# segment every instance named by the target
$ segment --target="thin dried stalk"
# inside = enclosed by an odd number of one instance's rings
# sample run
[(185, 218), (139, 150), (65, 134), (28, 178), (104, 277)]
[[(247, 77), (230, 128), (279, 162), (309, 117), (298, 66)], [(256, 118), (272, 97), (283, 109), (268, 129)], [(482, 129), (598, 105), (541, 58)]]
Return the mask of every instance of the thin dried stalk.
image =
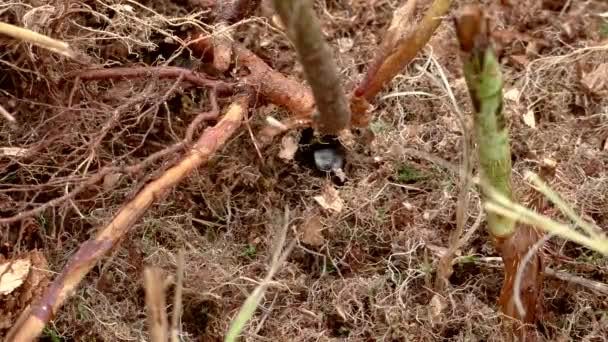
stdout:
[(54, 39), (36, 32), (9, 24), (0, 22), (0, 34), (4, 34), (14, 38), (20, 40), (33, 44), (51, 51), (57, 53), (61, 54), (67, 57), (74, 58), (76, 55), (74, 51), (70, 48), (69, 44), (59, 40)]
[(151, 340), (153, 342), (167, 342), (168, 323), (166, 309), (165, 310), (166, 303), (164, 287), (164, 280), (160, 269), (152, 267), (147, 267), (144, 271), (145, 297), (148, 314), (148, 322)]
[(300, 61), (303, 67), (306, 78), (312, 89), (316, 103), (317, 111), (313, 117), (313, 121), (321, 133), (336, 135), (350, 124), (351, 113), (340, 79), (339, 73), (331, 51), (324, 37), (319, 23), (313, 9), (311, 0), (274, 0), (274, 6), (286, 27), (287, 33), (295, 47)]
[(14, 124), (16, 123), (16, 120), (13, 115), (8, 112), (4, 107), (0, 105), (0, 115), (4, 117), (9, 123)]
[(212, 128), (207, 129), (184, 158), (175, 166), (169, 169), (165, 173), (142, 189), (133, 200), (125, 204), (111, 222), (106, 226), (100, 229), (98, 234), (92, 239), (83, 243), (78, 250), (70, 259), (60, 274), (46, 290), (41, 299), (36, 302), (30, 310), (24, 312), (16, 325), (9, 332), (7, 340), (14, 341), (31, 341), (40, 335), (46, 323), (50, 321), (65, 301), (74, 291), (89, 271), (93, 268), (95, 264), (111, 250), (124, 235), (128, 233), (136, 221), (141, 218), (148, 208), (182, 180), (195, 169), (206, 163), (215, 152), (225, 144), (228, 139), (237, 129), (241, 124), (250, 102), (250, 95), (240, 98), (231, 105), (222, 119)]
[(174, 297), (174, 303), (172, 315), (171, 328), (170, 332), (171, 342), (180, 342), (179, 336), (180, 330), (179, 324), (181, 315), (182, 307), (183, 277), (184, 279), (184, 266), (185, 262), (184, 257), (184, 252), (181, 248), (178, 253), (177, 273), (176, 286)]
[(248, 322), (253, 316), (267, 289), (270, 285), (273, 277), (279, 271), (295, 245), (296, 240), (294, 240), (284, 249), (286, 239), (289, 228), (289, 210), (287, 206), (285, 209), (284, 222), (281, 232), (276, 243), (274, 252), (272, 258), (269, 272), (263, 280), (248, 297), (231, 323), (230, 327), (225, 337), (225, 342), (232, 342), (236, 341)]

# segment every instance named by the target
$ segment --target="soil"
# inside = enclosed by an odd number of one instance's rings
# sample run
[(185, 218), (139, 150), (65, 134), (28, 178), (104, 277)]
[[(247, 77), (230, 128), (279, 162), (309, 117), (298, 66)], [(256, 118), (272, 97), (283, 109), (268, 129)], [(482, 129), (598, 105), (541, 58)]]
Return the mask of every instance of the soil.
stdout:
[[(451, 17), (462, 4), (458, 0), (428, 45), (376, 99), (369, 128), (353, 129), (353, 137), (339, 146), (346, 150), (345, 181), (316, 170), (309, 158), (281, 158), (282, 136), (264, 148), (254, 140), (269, 115), (279, 119), (291, 114), (258, 95), (246, 123), (209, 162), (159, 199), (108, 256), (96, 265), (44, 331), (43, 341), (128, 341), (149, 339), (143, 278), (144, 267), (157, 266), (168, 276), (167, 302), (172, 304), (178, 251), (185, 250), (181, 328), (183, 341), (220, 341), (249, 294), (268, 273), (285, 212), (289, 208), (288, 240), (297, 242), (242, 334), (245, 341), (502, 341), (497, 301), (503, 279), (497, 255), (483, 223), (457, 254), (458, 258), (441, 306), (436, 307), (434, 284), (437, 262), (450, 243), (460, 189), (459, 166), (463, 159), (462, 139), (470, 132), (470, 105)], [(87, 56), (76, 61), (0, 35), (0, 105), (16, 117), (15, 125), (0, 117), (0, 146), (25, 149), (23, 155), (0, 155), (0, 217), (9, 217), (60, 198), (108, 166), (129, 166), (182, 140), (191, 121), (202, 111), (210, 110), (209, 89), (183, 86), (174, 79), (149, 78), (77, 82), (70, 74), (93, 67), (178, 66), (206, 73), (210, 78), (236, 82), (240, 79), (238, 64), (221, 73), (212, 70), (206, 60), (179, 45), (199, 30), (213, 35), (215, 13), (207, 8), (212, 1), (56, 1), (18, 0), (0, 4), (0, 20), (60, 39)], [(608, 232), (608, 5), (605, 1), (523, 0), (504, 6), (489, 0), (485, 2), (504, 73), (505, 112), (510, 123), (515, 197), (525, 202), (533, 190), (523, 178), (525, 170), (537, 171), (542, 160), (549, 157), (558, 163), (552, 186), (582, 217)], [(0, 295), (0, 337), (63, 268), (70, 256), (144, 186), (185, 155), (182, 148), (162, 157), (135, 173), (109, 173), (74, 197), (65, 198), (26, 218), (0, 226), (0, 263), (30, 255), (36, 269), (45, 270), (8, 295)], [(401, 0), (339, 0), (314, 2), (348, 91), (360, 80)], [(554, 341), (606, 341), (608, 334), (608, 296), (573, 283), (546, 277), (540, 340)], [(292, 46), (277, 24), (268, 0), (250, 17), (232, 24), (235, 40), (252, 51), (273, 68), (304, 84), (304, 75)], [(608, 284), (608, 257), (555, 237), (545, 246), (548, 267)], [(477, 189), (471, 189), (466, 230), (470, 229), (482, 211)], [(463, 129), (441, 74), (454, 94), (456, 105), (465, 116)], [(315, 197), (322, 196), (341, 202), (326, 210)], [(224, 110), (233, 100), (231, 93), (219, 95), (218, 106)], [(561, 213), (549, 206), (543, 213), (566, 223)], [(295, 130), (286, 134), (298, 143), (303, 132)]]

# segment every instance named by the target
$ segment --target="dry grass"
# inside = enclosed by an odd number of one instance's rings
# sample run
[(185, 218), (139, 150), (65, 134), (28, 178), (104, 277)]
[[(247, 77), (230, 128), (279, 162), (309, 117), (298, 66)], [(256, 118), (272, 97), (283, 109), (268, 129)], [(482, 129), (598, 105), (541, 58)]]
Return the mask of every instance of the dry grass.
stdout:
[[(178, 250), (185, 249), (181, 328), (183, 341), (221, 340), (243, 303), (268, 272), (274, 238), (286, 204), (294, 217), (292, 228), (296, 232), (309, 216), (322, 218), (324, 245), (311, 246), (299, 241), (270, 286), (244, 332), (245, 341), (405, 340), (418, 341), (501, 341), (496, 300), (502, 279), (499, 267), (474, 260), (495, 254), (482, 228), (463, 246), (445, 295), (446, 307), (437, 314), (431, 304), (435, 267), (455, 225), (463, 133), (432, 58), (442, 67), (461, 110), (467, 114), (470, 107), (460, 68), (453, 29), (446, 21), (424, 52), (380, 95), (371, 126), (373, 141), (368, 132), (356, 132), (356, 143), (349, 148), (346, 185), (337, 188), (346, 206), (340, 214), (322, 211), (313, 199), (330, 182), (299, 164), (280, 161), (276, 145), (264, 150), (262, 164), (248, 132), (243, 128), (205, 169), (201, 169), (154, 207), (112, 256), (96, 267), (45, 333), (65, 339), (121, 341), (147, 339), (143, 270), (148, 264), (175, 275)], [(72, 82), (56, 87), (54, 83), (68, 73), (80, 69), (82, 64), (4, 37), (0, 40), (0, 104), (17, 119), (17, 127), (0, 118), (0, 146), (28, 149), (26, 157), (0, 157), (0, 212), (4, 218), (66, 194), (111, 163), (128, 166), (183, 139), (188, 125), (199, 111), (208, 110), (205, 90), (185, 88), (171, 80)], [(608, 10), (602, 1), (572, 2), (565, 14), (530, 6), (493, 14), (500, 29), (513, 30), (530, 25), (526, 32), (542, 44), (535, 52), (524, 49), (531, 44), (520, 39), (502, 45), (507, 90), (518, 89), (520, 98), (505, 102), (512, 129), (516, 195), (525, 200), (530, 189), (523, 178), (524, 171), (534, 169), (545, 156), (558, 160), (557, 177), (552, 185), (584, 218), (607, 230), (608, 220), (607, 98), (586, 89), (580, 79), (607, 61), (606, 44), (599, 35), (606, 23), (592, 14)], [(196, 66), (178, 40), (193, 26), (212, 33), (205, 10), (166, 2), (122, 3), (108, 0), (70, 2), (74, 13), (66, 14), (63, 8), (22, 0), (0, 5), (0, 19), (65, 41), (99, 67), (132, 64)], [(114, 214), (123, 202), (177, 159), (174, 153), (154, 162), (140, 174), (125, 174), (110, 187), (99, 182), (81, 194), (32, 216), (29, 226), (13, 223), (2, 227), (2, 242), (14, 247), (20, 234), (20, 250), (43, 247), (52, 271), (59, 271), (76, 247)], [(348, 87), (356, 82), (399, 1), (317, 1), (323, 24)], [(607, 297), (553, 278), (546, 285), (545, 332), (546, 340), (601, 340), (608, 334)], [(235, 24), (234, 38), (242, 41), (277, 70), (304, 79), (286, 37), (260, 17)], [(566, 258), (550, 262), (552, 267), (608, 284), (608, 259), (556, 238), (549, 249)], [(280, 118), (286, 113), (261, 100), (250, 121), (253, 132), (262, 127), (267, 113)], [(478, 193), (472, 190), (465, 232), (472, 227), (480, 211)], [(533, 110), (537, 128), (526, 126), (521, 115)], [(509, 56), (524, 54), (530, 60), (525, 67), (515, 63)], [(0, 248), (7, 257), (20, 251)], [(565, 219), (552, 210), (545, 213), (556, 219)], [(166, 298), (173, 298), (174, 287), (169, 286)]]

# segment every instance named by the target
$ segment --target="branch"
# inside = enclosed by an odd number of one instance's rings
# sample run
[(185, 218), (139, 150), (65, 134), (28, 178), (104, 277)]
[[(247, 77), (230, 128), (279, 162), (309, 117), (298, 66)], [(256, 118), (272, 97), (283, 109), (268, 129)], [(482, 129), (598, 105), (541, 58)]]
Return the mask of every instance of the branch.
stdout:
[(215, 152), (225, 144), (228, 139), (240, 125), (244, 117), (250, 102), (250, 95), (240, 98), (229, 107), (226, 113), (216, 126), (206, 130), (195, 144), (187, 156), (157, 179), (148, 184), (133, 200), (124, 205), (111, 222), (100, 230), (97, 236), (83, 243), (78, 250), (70, 259), (60, 274), (45, 291), (42, 297), (32, 306), (31, 310), (24, 311), (18, 322), (9, 332), (7, 340), (14, 341), (31, 341), (40, 335), (46, 323), (48, 323), (94, 265), (112, 249), (123, 236), (127, 234), (135, 223), (155, 201), (159, 199), (195, 169), (206, 163)]
[(417, 54), (428, 42), (442, 21), (442, 17), (449, 11), (452, 0), (435, 0), (430, 6), (420, 21), (416, 23), (415, 18), (420, 17), (416, 0), (409, 0), (395, 12), (391, 23), (379, 48), (376, 56), (369, 66), (366, 75), (354, 91), (351, 98), (351, 108), (353, 112), (353, 124), (361, 126), (367, 124), (367, 102), (371, 102), (377, 94), (389, 82), (406, 66), (415, 58)]
[(325, 40), (312, 6), (312, 0), (274, 0), (274, 6), (286, 27), (288, 35), (295, 46), (299, 59), (303, 67), (306, 78), (312, 89), (319, 115), (314, 115), (313, 120), (317, 125), (320, 132), (326, 134), (332, 134), (336, 135), (350, 124), (350, 109), (340, 81), (339, 73), (330, 49)]
[(68, 77), (77, 77), (84, 81), (89, 80), (118, 79), (149, 78), (155, 77), (160, 78), (177, 78), (181, 77), (186, 81), (194, 85), (202, 87), (212, 87), (219, 92), (225, 92), (230, 91), (234, 88), (234, 84), (218, 80), (212, 80), (205, 77), (200, 73), (185, 68), (166, 66), (160, 67), (120, 67), (105, 69), (96, 69), (76, 72), (69, 75)]
[[(240, 45), (235, 43), (233, 46), (233, 50), (236, 60), (236, 64), (249, 70), (249, 75), (244, 76), (238, 81), (254, 89), (265, 97), (274, 104), (284, 107), (295, 115), (304, 118), (306, 117), (310, 118), (314, 109), (314, 98), (311, 89), (273, 69), (260, 58), (251, 51)], [(213, 57), (214, 53), (213, 45), (210, 39), (204, 37), (203, 33), (192, 38), (191, 48), (202, 58), (209, 58)]]

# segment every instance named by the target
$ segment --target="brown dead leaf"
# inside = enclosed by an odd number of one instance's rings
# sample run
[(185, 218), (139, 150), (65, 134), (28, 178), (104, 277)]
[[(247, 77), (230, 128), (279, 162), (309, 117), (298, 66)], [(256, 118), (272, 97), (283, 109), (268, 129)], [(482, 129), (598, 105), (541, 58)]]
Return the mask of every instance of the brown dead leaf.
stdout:
[(0, 265), (0, 295), (5, 295), (10, 293), (23, 284), (26, 278), (29, 273), (31, 265), (31, 261), (26, 258), (6, 262)]
[(322, 228), (323, 228), (321, 220), (318, 215), (313, 215), (308, 217), (301, 227), (301, 239), (303, 243), (316, 247), (321, 247), (324, 243), (324, 238), (322, 234)]
[(296, 152), (298, 148), (298, 145), (293, 137), (289, 136), (283, 136), (281, 144), (281, 148), (279, 152), (279, 158), (280, 158), (287, 161), (293, 160)]
[(121, 178), (121, 173), (110, 173), (106, 175), (105, 175), (103, 179), (103, 188), (106, 192), (107, 191), (111, 190), (117, 185)]
[(525, 67), (529, 64), (529, 60), (527, 56), (523, 55), (512, 55), (508, 57), (512, 63), (517, 66), (524, 67)]
[(589, 91), (594, 94), (598, 95), (603, 93), (607, 90), (608, 78), (608, 63), (603, 63), (598, 66), (592, 71), (588, 73), (584, 73), (580, 81), (583, 86)]
[(336, 189), (331, 186), (326, 186), (321, 195), (314, 197), (315, 201), (324, 209), (328, 210), (332, 210), (336, 212), (341, 212), (344, 206), (344, 202), (342, 198), (340, 198), (339, 193)]

